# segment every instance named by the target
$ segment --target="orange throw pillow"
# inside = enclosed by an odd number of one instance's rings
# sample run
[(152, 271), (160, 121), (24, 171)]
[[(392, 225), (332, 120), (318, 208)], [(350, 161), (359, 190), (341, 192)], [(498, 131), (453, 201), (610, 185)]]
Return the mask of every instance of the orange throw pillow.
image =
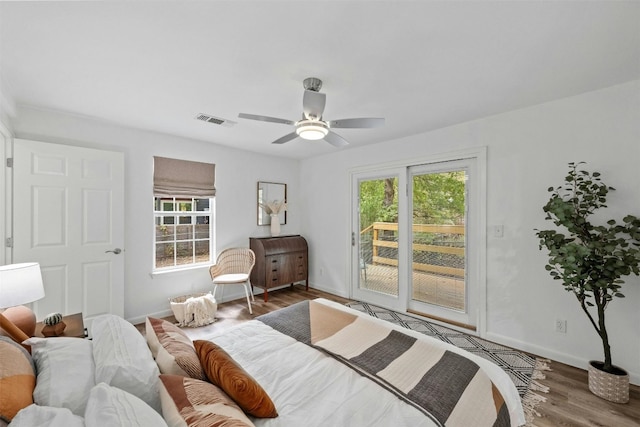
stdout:
[(270, 398), (261, 386), (239, 365), (232, 358), (227, 352), (212, 342), (203, 340), (195, 340), (194, 345), (203, 369), (210, 382), (219, 387), (229, 396), (233, 399), (244, 412), (259, 418), (273, 418), (278, 416), (275, 406)]

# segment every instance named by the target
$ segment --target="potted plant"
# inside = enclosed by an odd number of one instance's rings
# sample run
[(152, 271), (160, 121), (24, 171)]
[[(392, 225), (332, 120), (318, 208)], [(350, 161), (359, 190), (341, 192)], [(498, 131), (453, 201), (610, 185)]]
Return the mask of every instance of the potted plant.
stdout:
[(605, 311), (614, 298), (625, 297), (620, 291), (623, 282), (622, 277), (640, 272), (640, 219), (632, 215), (625, 216), (620, 224), (612, 219), (601, 225), (593, 225), (589, 217), (600, 208), (606, 208), (607, 193), (616, 189), (602, 183), (598, 172), (589, 173), (579, 167), (585, 162), (575, 163), (571, 162), (564, 184), (556, 188), (550, 186), (551, 197), (543, 208), (547, 215), (545, 219), (552, 221), (560, 229), (546, 230), (536, 230), (540, 249), (545, 248), (549, 251), (549, 260), (545, 268), (555, 280), (559, 280), (566, 290), (574, 294), (602, 342), (604, 353), (604, 362), (590, 361), (589, 366), (589, 389), (599, 397), (619, 403), (626, 403), (629, 399), (629, 378), (627, 372), (612, 364), (611, 350), (605, 320)]

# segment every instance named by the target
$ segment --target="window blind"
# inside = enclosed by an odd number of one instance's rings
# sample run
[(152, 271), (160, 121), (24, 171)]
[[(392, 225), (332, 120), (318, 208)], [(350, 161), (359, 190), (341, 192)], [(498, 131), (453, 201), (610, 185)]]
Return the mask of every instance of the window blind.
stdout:
[(155, 196), (183, 196), (188, 197), (211, 198), (215, 196), (215, 164), (175, 159), (154, 156), (154, 186), (153, 190)]

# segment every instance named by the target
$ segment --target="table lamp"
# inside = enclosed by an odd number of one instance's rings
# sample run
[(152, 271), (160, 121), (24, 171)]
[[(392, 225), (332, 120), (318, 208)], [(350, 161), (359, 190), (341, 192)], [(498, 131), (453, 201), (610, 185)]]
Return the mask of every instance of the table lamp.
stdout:
[(39, 263), (20, 263), (0, 266), (0, 308), (8, 308), (0, 314), (0, 327), (12, 338), (17, 342), (21, 342), (35, 334), (36, 317), (31, 309), (22, 305), (41, 299), (45, 295)]

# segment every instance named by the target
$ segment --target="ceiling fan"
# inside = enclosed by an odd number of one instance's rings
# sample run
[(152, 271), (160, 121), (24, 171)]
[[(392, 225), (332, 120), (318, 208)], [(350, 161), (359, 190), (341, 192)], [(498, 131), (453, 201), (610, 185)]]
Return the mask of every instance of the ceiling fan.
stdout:
[(310, 77), (302, 81), (305, 90), (303, 100), (303, 111), (302, 120), (294, 121), (266, 116), (241, 113), (237, 117), (247, 119), (291, 125), (295, 126), (295, 131), (284, 136), (272, 142), (274, 144), (282, 144), (299, 137), (309, 140), (318, 140), (323, 139), (332, 145), (338, 148), (349, 144), (343, 137), (330, 130), (336, 128), (374, 128), (384, 126), (385, 118), (354, 118), (325, 121), (322, 116), (326, 101), (326, 95), (319, 92), (323, 82), (319, 78)]

